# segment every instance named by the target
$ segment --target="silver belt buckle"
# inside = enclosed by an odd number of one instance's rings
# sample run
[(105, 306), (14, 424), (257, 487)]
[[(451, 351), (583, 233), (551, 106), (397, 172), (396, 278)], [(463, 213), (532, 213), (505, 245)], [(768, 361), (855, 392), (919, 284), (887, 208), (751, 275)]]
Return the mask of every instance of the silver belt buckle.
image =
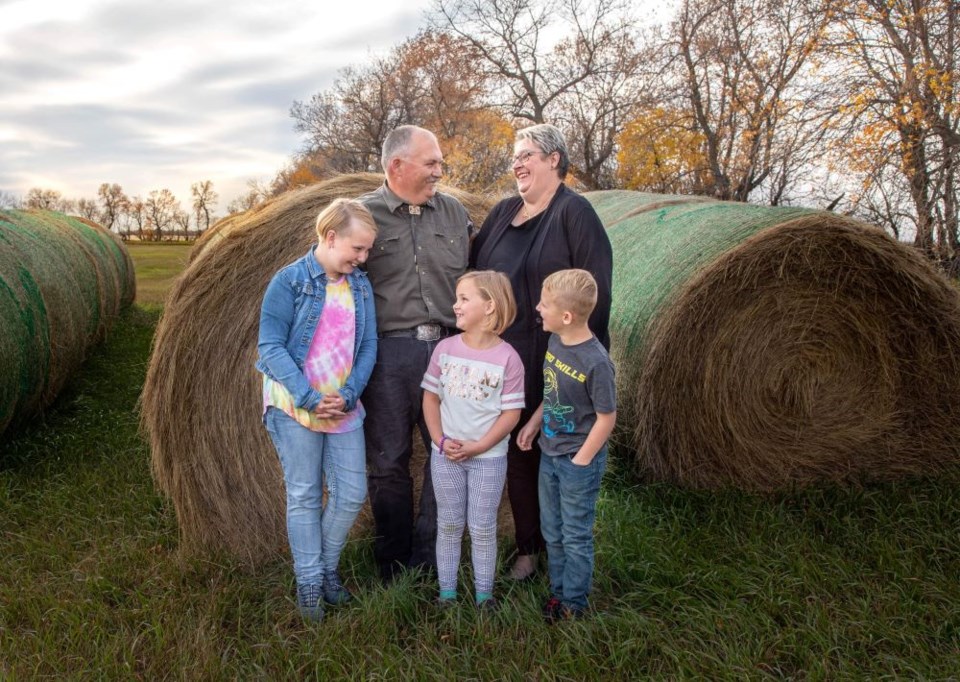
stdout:
[(442, 329), (439, 324), (427, 323), (416, 326), (416, 339), (423, 341), (435, 341), (440, 338)]

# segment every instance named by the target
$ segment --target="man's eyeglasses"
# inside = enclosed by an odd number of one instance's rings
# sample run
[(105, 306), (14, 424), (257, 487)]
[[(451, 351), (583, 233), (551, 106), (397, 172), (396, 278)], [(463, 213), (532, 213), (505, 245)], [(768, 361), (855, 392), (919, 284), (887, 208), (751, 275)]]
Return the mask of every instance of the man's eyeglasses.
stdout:
[(523, 165), (533, 156), (537, 154), (541, 154), (543, 152), (537, 151), (528, 150), (519, 153), (514, 156), (512, 160), (514, 165), (519, 164)]

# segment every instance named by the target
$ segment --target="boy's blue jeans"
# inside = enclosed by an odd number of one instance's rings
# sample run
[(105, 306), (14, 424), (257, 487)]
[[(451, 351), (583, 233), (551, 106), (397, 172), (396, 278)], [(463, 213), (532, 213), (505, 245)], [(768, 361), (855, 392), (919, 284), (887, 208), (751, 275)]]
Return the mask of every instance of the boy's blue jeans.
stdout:
[(539, 477), (539, 492), (541, 528), (546, 545), (551, 594), (560, 599), (563, 604), (574, 611), (588, 608), (588, 595), (591, 589), (594, 563), (594, 537), (593, 533), (596, 505), (607, 456), (607, 446), (603, 446), (588, 466), (573, 465), (570, 455), (553, 456), (541, 454)]
[[(336, 571), (346, 539), (366, 497), (365, 451), (363, 429), (342, 433), (319, 433), (305, 428), (279, 409), (269, 406), (263, 419), (277, 452), (283, 469), (287, 503), (286, 515), (288, 539), (294, 563), (294, 571), (298, 584), (322, 584), (325, 573)], [(322, 506), (323, 483), (328, 491), (327, 505)]]

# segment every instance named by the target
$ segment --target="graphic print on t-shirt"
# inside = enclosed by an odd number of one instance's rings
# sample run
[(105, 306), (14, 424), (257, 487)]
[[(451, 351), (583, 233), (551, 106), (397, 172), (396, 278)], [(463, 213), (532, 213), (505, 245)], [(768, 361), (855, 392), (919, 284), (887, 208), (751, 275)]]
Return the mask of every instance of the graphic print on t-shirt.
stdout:
[[(553, 368), (544, 366), (543, 432), (548, 437), (554, 437), (561, 433), (572, 433), (574, 429), (574, 423), (566, 418), (574, 410), (573, 406), (560, 405), (558, 378)], [(547, 361), (551, 363), (554, 359), (552, 354), (547, 351)]]

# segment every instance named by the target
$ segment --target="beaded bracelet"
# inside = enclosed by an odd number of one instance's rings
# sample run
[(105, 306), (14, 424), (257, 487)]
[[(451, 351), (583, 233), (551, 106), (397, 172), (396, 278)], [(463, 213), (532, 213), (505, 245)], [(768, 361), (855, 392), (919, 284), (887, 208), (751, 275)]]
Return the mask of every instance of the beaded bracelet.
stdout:
[(443, 434), (440, 441), (438, 448), (439, 450), (439, 454), (442, 455), (444, 454), (444, 446), (446, 441), (448, 437), (444, 434)]

